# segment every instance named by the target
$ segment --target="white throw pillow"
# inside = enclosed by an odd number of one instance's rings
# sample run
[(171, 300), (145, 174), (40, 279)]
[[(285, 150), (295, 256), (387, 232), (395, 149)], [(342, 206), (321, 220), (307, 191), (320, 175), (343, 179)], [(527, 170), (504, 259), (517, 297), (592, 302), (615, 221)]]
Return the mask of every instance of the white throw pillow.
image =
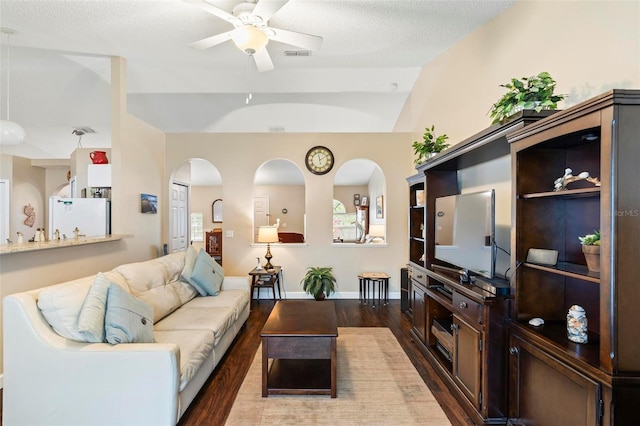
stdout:
[(38, 298), (37, 305), (44, 317), (55, 332), (63, 337), (76, 341), (85, 342), (86, 340), (78, 328), (78, 319), (82, 306), (95, 277), (91, 276), (75, 280), (62, 284), (52, 286), (45, 289), (39, 293)]

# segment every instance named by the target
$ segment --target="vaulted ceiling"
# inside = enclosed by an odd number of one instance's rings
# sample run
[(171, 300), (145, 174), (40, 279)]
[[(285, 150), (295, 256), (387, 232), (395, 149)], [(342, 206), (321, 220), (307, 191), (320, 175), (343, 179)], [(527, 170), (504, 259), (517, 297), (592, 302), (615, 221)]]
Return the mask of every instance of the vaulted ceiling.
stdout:
[[(0, 5), (0, 26), (16, 31), (10, 38), (10, 64), (7, 63), (7, 36), (2, 34), (2, 119), (6, 117), (7, 69), (10, 65), (10, 118), (26, 127), (28, 141), (16, 147), (3, 147), (0, 152), (32, 158), (68, 158), (79, 142), (86, 147), (108, 147), (110, 143), (110, 55), (127, 58), (128, 112), (166, 132), (391, 132), (421, 68), (471, 32), (505, 10), (516, 1), (348, 0), (260, 0), (285, 4), (269, 20), (269, 26), (323, 37), (321, 48), (308, 54), (297, 47), (271, 40), (266, 47), (276, 69), (259, 73), (252, 60), (229, 41), (202, 51), (188, 46), (193, 42), (234, 28), (230, 23), (201, 9), (194, 0), (44, 0), (1, 0)], [(211, 4), (230, 13), (241, 0), (207, 0)], [(80, 138), (71, 132), (78, 127), (90, 127), (97, 132)]]

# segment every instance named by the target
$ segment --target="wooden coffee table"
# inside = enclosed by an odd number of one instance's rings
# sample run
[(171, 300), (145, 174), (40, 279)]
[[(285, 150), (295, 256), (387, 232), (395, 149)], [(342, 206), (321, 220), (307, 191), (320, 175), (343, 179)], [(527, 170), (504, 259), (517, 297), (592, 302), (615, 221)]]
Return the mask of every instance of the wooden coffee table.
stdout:
[[(329, 395), (333, 398), (337, 397), (336, 386), (336, 341), (338, 334), (334, 302), (328, 301), (315, 301), (287, 300), (277, 302), (265, 324), (261, 333), (262, 343), (262, 397), (275, 394), (318, 395)], [(269, 368), (269, 358), (273, 360)]]

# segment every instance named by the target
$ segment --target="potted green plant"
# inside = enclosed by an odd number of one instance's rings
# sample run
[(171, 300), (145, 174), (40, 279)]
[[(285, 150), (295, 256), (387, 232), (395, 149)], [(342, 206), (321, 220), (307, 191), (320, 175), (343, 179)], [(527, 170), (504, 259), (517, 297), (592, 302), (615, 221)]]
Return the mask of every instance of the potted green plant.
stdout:
[(335, 292), (337, 285), (336, 279), (332, 272), (332, 267), (308, 267), (306, 273), (301, 282), (303, 289), (306, 293), (312, 295), (317, 300), (324, 300), (326, 297)]
[(443, 151), (450, 146), (445, 142), (449, 137), (445, 134), (436, 137), (434, 134), (435, 127), (433, 124), (431, 128), (425, 128), (425, 132), (423, 136), (423, 141), (414, 141), (412, 145), (415, 155), (417, 155), (414, 163), (419, 164), (427, 160), (432, 156)]
[(556, 95), (554, 93), (556, 82), (548, 72), (542, 72), (537, 75), (528, 77), (523, 77), (522, 79), (512, 78), (510, 83), (499, 85), (508, 89), (508, 90), (497, 102), (493, 104), (489, 112), (490, 117), (493, 119), (492, 124), (501, 123), (505, 122), (507, 118), (524, 109), (532, 109), (539, 113), (542, 109), (557, 110), (557, 103), (567, 97), (564, 94)]
[(578, 238), (582, 246), (582, 250), (586, 260), (588, 269), (594, 272), (600, 272), (600, 243), (601, 243), (599, 231), (594, 231), (594, 234), (587, 234)]

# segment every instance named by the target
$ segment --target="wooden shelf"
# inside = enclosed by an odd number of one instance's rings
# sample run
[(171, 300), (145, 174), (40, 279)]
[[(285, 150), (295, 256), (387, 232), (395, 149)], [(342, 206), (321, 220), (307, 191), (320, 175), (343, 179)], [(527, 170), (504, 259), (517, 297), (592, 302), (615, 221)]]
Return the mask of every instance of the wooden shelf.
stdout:
[(588, 332), (588, 343), (584, 344), (580, 344), (570, 341), (567, 336), (567, 329), (565, 321), (546, 321), (544, 325), (537, 327), (532, 326), (525, 322), (518, 322), (519, 327), (551, 344), (556, 349), (559, 354), (565, 354), (570, 358), (572, 358), (589, 366), (599, 368), (600, 336), (596, 333)]
[(544, 271), (551, 273), (572, 277), (595, 283), (600, 283), (600, 273), (598, 272), (589, 271), (587, 267), (583, 265), (576, 264), (565, 262), (558, 262), (555, 266), (535, 264), (525, 262), (523, 265), (527, 267)]
[(591, 196), (599, 196), (601, 192), (600, 187), (593, 187), (591, 188), (585, 188), (575, 189), (560, 191), (550, 191), (544, 192), (523, 194), (518, 196), (519, 198), (526, 199), (543, 198), (552, 197), (571, 198)]

